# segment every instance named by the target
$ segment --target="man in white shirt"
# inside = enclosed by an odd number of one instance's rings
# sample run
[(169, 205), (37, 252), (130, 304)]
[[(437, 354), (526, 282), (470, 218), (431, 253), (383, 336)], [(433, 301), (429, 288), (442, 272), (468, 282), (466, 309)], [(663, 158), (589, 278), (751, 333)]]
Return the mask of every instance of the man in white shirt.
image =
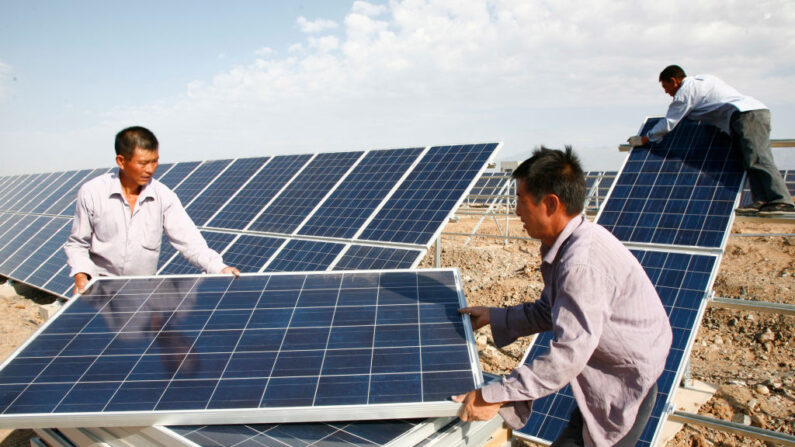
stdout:
[(105, 174), (88, 181), (79, 190), (76, 203), (72, 231), (64, 248), (75, 284), (75, 293), (82, 293), (90, 279), (95, 276), (152, 275), (156, 273), (163, 232), (178, 251), (195, 266), (205, 272), (239, 274), (236, 268), (225, 265), (220, 254), (209, 248), (201, 234), (185, 211), (176, 194), (153, 177), (159, 159), (158, 142), (154, 134), (146, 128), (136, 126), (122, 130), (116, 135), (115, 146), (118, 171)]
[(718, 78), (707, 74), (687, 77), (683, 69), (675, 64), (667, 67), (660, 73), (659, 80), (665, 92), (673, 97), (665, 117), (644, 135), (629, 137), (628, 142), (633, 146), (646, 145), (649, 141), (658, 142), (684, 118), (699, 120), (717, 127), (731, 136), (734, 144), (741, 152), (754, 203), (747, 208), (738, 209), (738, 212), (753, 213), (763, 216), (795, 215), (795, 206), (784, 181), (775, 164), (770, 147), (770, 112), (764, 104), (753, 98), (742, 94)]

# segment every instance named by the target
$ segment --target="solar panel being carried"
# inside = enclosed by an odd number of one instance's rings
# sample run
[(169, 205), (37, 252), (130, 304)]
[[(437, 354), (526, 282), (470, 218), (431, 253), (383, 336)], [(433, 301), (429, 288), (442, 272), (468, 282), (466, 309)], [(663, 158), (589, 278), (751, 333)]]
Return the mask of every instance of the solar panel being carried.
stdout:
[[(682, 376), (727, 240), (744, 175), (737, 153), (732, 150), (730, 138), (714, 127), (685, 119), (658, 144), (633, 148), (597, 218), (597, 222), (604, 226), (626, 245), (638, 259), (657, 290), (673, 330), (673, 342), (663, 374), (658, 380), (658, 396), (649, 421), (637, 445), (642, 446), (654, 445), (667, 414), (666, 409), (673, 401), (673, 394)], [(527, 425), (514, 434), (546, 443), (556, 439), (568, 422), (571, 411), (576, 404), (568, 385), (562, 390), (533, 402), (533, 413)], [(528, 364), (546, 352), (552, 339), (552, 333), (542, 333), (537, 336), (521, 363)], [(647, 131), (659, 118), (648, 119), (642, 129)]]
[(459, 407), (447, 397), (481, 386), (482, 377), (469, 321), (456, 312), (466, 304), (457, 269), (246, 275), (234, 280), (227, 276), (204, 276), (110, 278), (96, 279), (84, 295), (69, 302), (1, 366), (0, 373), (0, 427), (28, 427), (123, 426), (190, 423), (288, 422), (454, 416)]

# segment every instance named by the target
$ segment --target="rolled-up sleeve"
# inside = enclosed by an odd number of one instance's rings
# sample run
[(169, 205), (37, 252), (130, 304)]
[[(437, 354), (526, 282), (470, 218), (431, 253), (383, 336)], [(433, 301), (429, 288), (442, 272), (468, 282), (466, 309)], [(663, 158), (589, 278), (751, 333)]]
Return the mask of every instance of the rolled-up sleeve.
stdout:
[(86, 203), (92, 199), (86, 188), (81, 188), (76, 199), (74, 220), (73, 219), (71, 232), (64, 246), (64, 251), (67, 257), (67, 263), (70, 268), (70, 277), (80, 273), (85, 273), (92, 277), (97, 276), (97, 270), (96, 266), (90, 257), (89, 250), (91, 246), (93, 231), (88, 203)]
[(165, 200), (163, 214), (163, 223), (165, 234), (174, 247), (192, 264), (199, 269), (207, 273), (220, 273), (226, 266), (220, 254), (208, 247), (205, 240), (179, 201), (175, 194), (171, 193)]
[[(557, 288), (555, 301), (552, 305), (552, 318), (554, 322), (554, 338), (548, 352), (534, 359), (531, 364), (519, 367), (500, 382), (485, 386), (482, 391), (484, 399), (488, 402), (521, 401), (538, 399), (559, 390), (579, 375), (594, 352), (602, 335), (603, 324), (607, 314), (608, 302), (607, 286), (604, 282), (603, 275), (598, 274), (592, 267), (585, 265), (573, 265), (558, 274)], [(531, 312), (529, 316), (535, 319), (535, 314)], [(510, 316), (507, 321), (514, 320)], [(534, 323), (528, 323), (528, 327)]]

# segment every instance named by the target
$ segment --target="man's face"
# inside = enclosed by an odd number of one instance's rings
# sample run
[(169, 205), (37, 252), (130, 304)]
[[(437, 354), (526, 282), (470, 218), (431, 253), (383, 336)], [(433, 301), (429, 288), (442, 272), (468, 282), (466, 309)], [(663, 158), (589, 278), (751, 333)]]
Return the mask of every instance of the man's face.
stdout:
[(538, 239), (542, 239), (547, 233), (548, 220), (547, 209), (543, 200), (536, 203), (534, 197), (526, 191), (525, 184), (523, 179), (518, 179), (516, 187), (517, 200), (516, 205), (516, 213), (524, 225), (525, 230), (529, 236)]
[(673, 79), (660, 81), (662, 87), (666, 93), (673, 97), (676, 93), (681, 85), (681, 79), (671, 78)]
[(159, 154), (157, 150), (150, 151), (136, 147), (130, 159), (126, 159), (123, 155), (117, 155), (116, 160), (119, 167), (124, 176), (139, 186), (143, 186), (147, 184), (153, 176), (158, 165)]

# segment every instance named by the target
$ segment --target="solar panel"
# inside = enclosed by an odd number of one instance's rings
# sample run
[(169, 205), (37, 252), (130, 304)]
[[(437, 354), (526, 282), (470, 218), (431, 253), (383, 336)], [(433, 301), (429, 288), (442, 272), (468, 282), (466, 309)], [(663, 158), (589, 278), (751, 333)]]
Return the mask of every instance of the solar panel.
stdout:
[(300, 176), (291, 182), (247, 229), (257, 231), (291, 234), (311, 212), (325, 196), (350, 169), (353, 164), (362, 156), (363, 152), (345, 152), (341, 153), (320, 153), (305, 167)]
[[(168, 261), (163, 268), (158, 270), (158, 273), (166, 275), (175, 274), (183, 274), (200, 273), (200, 270), (191, 264), (180, 254), (175, 254), (175, 256)], [(236, 234), (201, 231), (201, 233), (209, 247), (219, 253), (223, 251), (236, 236)]]
[(257, 158), (237, 159), (222, 174), (185, 208), (191, 218), (197, 226), (202, 226), (216, 213), (220, 210), (223, 206), (237, 191), (268, 159), (267, 157)]
[(74, 184), (70, 190), (69, 190), (53, 203), (51, 207), (44, 214), (58, 214), (71, 217), (74, 215), (74, 209), (76, 200), (76, 196), (79, 189), (84, 183), (110, 171), (108, 168), (98, 168), (89, 172), (87, 176)]
[(181, 162), (174, 165), (166, 172), (165, 172), (159, 177), (157, 173), (162, 168), (158, 168), (155, 176), (158, 180), (172, 190), (172, 191), (196, 169), (201, 162), (197, 161), (191, 162)]
[(128, 426), (167, 423), (207, 424), (365, 419), (454, 416), (459, 407), (447, 397), (481, 386), (482, 380), (470, 325), (455, 309), (466, 304), (457, 270), (441, 270), (248, 275), (233, 280), (230, 276), (207, 276), (111, 278), (97, 280), (84, 295), (69, 302), (1, 366), (0, 373), (0, 427)]
[[(12, 277), (11, 273), (16, 270), (18, 266), (36, 251), (42, 244), (48, 240), (62, 227), (68, 222), (66, 219), (58, 218), (41, 217), (40, 227), (40, 231), (38, 231), (26, 239), (21, 239), (16, 247), (19, 247), (5, 258), (0, 258), (0, 274)], [(15, 243), (12, 241), (9, 245)]]
[(249, 235), (241, 235), (222, 253), (224, 261), (227, 265), (233, 266), (242, 272), (259, 272), (274, 253), (285, 243), (286, 239)]
[(497, 143), (472, 145), (442, 146), (433, 147), (425, 154), (409, 175), (358, 237), (363, 240), (386, 241), (429, 245), (451, 212), (463, 199), (464, 194), (478, 178), (486, 163), (498, 147)]
[[(9, 229), (15, 225), (21, 220), (23, 216), (18, 214), (6, 213), (7, 218), (0, 226), (0, 248), (8, 242), (5, 236)], [(14, 233), (9, 233), (9, 238), (12, 234)]]
[(82, 178), (90, 172), (90, 170), (85, 170), (81, 171), (71, 171), (65, 172), (62, 178), (54, 188), (50, 190), (48, 195), (39, 199), (31, 201), (31, 208), (27, 209), (26, 212), (37, 213), (43, 213), (60, 198), (61, 198), (66, 191), (72, 187), (77, 180)]
[[(71, 220), (62, 218), (55, 218), (52, 225), (57, 225), (57, 221), (62, 224), (53, 234), (50, 238), (40, 242), (33, 253), (25, 260), (21, 262), (9, 276), (20, 279), (22, 281), (35, 286), (41, 289), (50, 279), (48, 276), (46, 281), (42, 281), (39, 276), (29, 280), (30, 275), (35, 271), (43, 266), (46, 261), (57, 252), (62, 252), (62, 248), (71, 230)], [(54, 291), (50, 292), (59, 293)]]
[[(725, 230), (732, 216), (744, 175), (740, 154), (732, 146), (730, 137), (715, 127), (688, 120), (684, 120), (658, 144), (633, 149), (617, 179), (611, 194), (596, 220), (619, 239), (626, 242), (719, 248), (727, 234)], [(659, 119), (649, 119), (644, 131), (654, 124)]]
[(386, 247), (357, 245), (351, 245), (336, 264), (333, 270), (361, 270), (384, 269), (402, 269), (415, 267), (415, 263), (424, 255), (423, 251), (417, 250)]
[(289, 240), (289, 242), (279, 251), (271, 262), (266, 266), (265, 271), (274, 272), (317, 271), (322, 271), (328, 269), (345, 246), (344, 244), (317, 241), (297, 240)]
[(27, 204), (27, 200), (38, 193), (42, 188), (49, 184), (51, 173), (43, 173), (39, 174), (33, 174), (25, 183), (24, 187), (19, 189), (15, 196), (5, 204), (5, 210), (17, 212), (22, 205)]
[(27, 189), (30, 185), (30, 181), (36, 177), (36, 175), (26, 174), (27, 175), (18, 176), (15, 182), (9, 187), (7, 192), (0, 198), (0, 210), (8, 211), (11, 205), (17, 201), (22, 195), (26, 194), (29, 190)]
[(24, 203), (20, 203), (15, 206), (18, 212), (28, 213), (43, 202), (47, 198), (57, 189), (67, 181), (75, 172), (58, 172), (51, 175), (34, 194), (24, 199)]
[[(710, 289), (718, 266), (718, 258), (713, 255), (688, 254), (646, 250), (632, 250), (655, 286), (669, 318), (673, 331), (673, 344), (667, 359), (665, 369), (658, 381), (658, 396), (649, 421), (637, 446), (651, 446), (661, 426), (661, 419), (684, 370), (683, 359), (687, 359), (706, 303), (707, 293)], [(556, 439), (568, 423), (570, 413), (577, 406), (569, 385), (560, 391), (533, 402), (532, 413), (528, 422), (519, 432), (533, 440), (547, 442)], [(535, 359), (547, 352), (553, 337), (551, 331), (539, 334), (522, 363), (528, 365)]]
[(370, 151), (301, 228), (297, 234), (342, 238), (352, 238), (382, 201), (404, 175), (422, 152), (423, 148)]
[(223, 160), (205, 161), (186, 178), (173, 190), (177, 195), (183, 205), (187, 205), (202, 191), (210, 184), (212, 183), (219, 174), (222, 171), (228, 166), (231, 160)]
[(5, 237), (0, 242), (0, 260), (6, 259), (19, 249), (20, 246), (43, 227), (51, 218), (45, 217), (40, 217), (33, 215), (23, 215), (16, 224), (9, 228)]
[(213, 218), (206, 225), (210, 227), (243, 230), (273, 198), (295, 175), (306, 163), (312, 156), (307, 154), (300, 155), (282, 156), (273, 157), (235, 197)]

